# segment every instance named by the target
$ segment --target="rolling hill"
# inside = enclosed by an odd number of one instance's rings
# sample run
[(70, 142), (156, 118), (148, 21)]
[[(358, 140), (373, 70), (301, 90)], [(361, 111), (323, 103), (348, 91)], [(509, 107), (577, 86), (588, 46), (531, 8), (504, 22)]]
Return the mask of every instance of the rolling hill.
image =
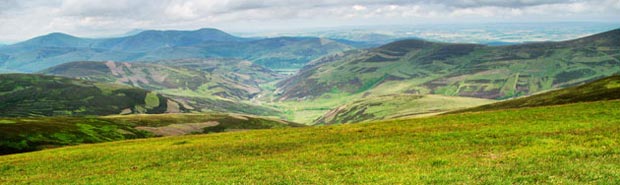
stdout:
[(154, 91), (164, 95), (184, 105), (187, 110), (205, 112), (224, 112), (270, 116), (279, 116), (283, 113), (278, 110), (264, 106), (252, 104), (248, 101), (263, 91), (260, 84), (282, 78), (282, 76), (268, 69), (245, 60), (229, 59), (184, 59), (182, 60), (174, 60), (130, 63), (124, 62), (71, 62), (49, 68), (40, 72), (49, 75), (62, 76), (103, 83), (111, 83), (128, 85)]
[[(235, 100), (249, 99), (260, 92), (261, 90), (255, 81), (251, 81), (252, 77), (248, 75), (245, 80), (239, 78), (243, 73), (233, 73), (233, 71), (220, 70), (209, 73), (189, 68), (173, 67), (158, 64), (140, 63), (110, 62), (74, 62), (62, 64), (42, 71), (40, 73), (51, 75), (71, 77), (91, 81), (111, 83), (124, 84), (149, 90), (168, 91), (190, 92), (197, 95), (200, 94), (206, 97), (217, 97)], [(183, 65), (180, 61), (177, 65)]]
[(245, 59), (272, 69), (279, 68), (300, 68), (308, 61), (329, 53), (352, 49), (355, 47), (334, 40), (309, 37), (283, 37), (254, 39), (237, 37), (215, 29), (202, 29), (191, 31), (161, 31), (149, 30), (133, 35), (118, 38), (96, 39), (82, 38), (60, 33), (54, 33), (38, 37), (22, 42), (0, 48), (0, 69), (24, 72), (34, 72), (64, 63), (76, 61), (149, 61), (194, 58), (236, 58)]
[(240, 84), (244, 84), (256, 87), (262, 84), (284, 79), (286, 77), (263, 66), (252, 63), (251, 61), (238, 59), (228, 58), (193, 59), (189, 59), (153, 61), (147, 61), (141, 63), (156, 64), (177, 67), (201, 71), (207, 73), (211, 73), (218, 74), (235, 81)]
[(51, 117), (29, 118), (0, 118), (0, 154), (6, 154), (24, 152), (76, 144), (105, 142), (141, 138), (164, 136), (173, 136), (193, 134), (248, 130), (253, 129), (260, 129), (294, 127), (303, 126), (298, 124), (280, 120), (246, 115), (234, 114), (186, 114), (129, 115), (115, 116), (91, 117)]
[(345, 123), (357, 123), (371, 121), (431, 115), (433, 115), (448, 111), (476, 106), (494, 102), (494, 101), (486, 99), (432, 95), (391, 94), (393, 95), (385, 95), (374, 97), (369, 97), (354, 101), (338, 107), (329, 111), (314, 121), (314, 124), (322, 124), (327, 125)]
[(481, 106), (452, 112), (450, 113), (472, 112), (520, 108), (529, 107), (546, 106), (585, 102), (597, 101), (614, 100), (620, 99), (620, 76), (613, 76), (601, 79), (579, 86), (566, 88), (538, 94), (526, 97), (519, 98)]
[(620, 72), (620, 29), (606, 32), (570, 41), (533, 43), (504, 46), (488, 46), (484, 45), (439, 43), (419, 40), (405, 40), (395, 42), (371, 49), (348, 52), (343, 55), (332, 55), (317, 60), (316, 65), (305, 68), (298, 74), (277, 84), (279, 100), (313, 99), (329, 96), (337, 96), (359, 94), (381, 95), (388, 94), (433, 94), (498, 99), (504, 99), (527, 95), (551, 89), (573, 86), (595, 79), (606, 77)]
[(183, 112), (188, 110), (184, 106), (176, 101), (157, 93), (122, 85), (117, 85), (93, 82), (61, 77), (26, 74), (0, 74), (0, 113), (1, 117), (28, 117), (51, 116), (67, 115), (72, 116), (125, 114), (142, 113), (151, 114)]
[(344, 125), (223, 133), (192, 136), (170, 137), (81, 145), (14, 155), (0, 156), (0, 182), (11, 184), (27, 183), (36, 184), (211, 184), (416, 184), (451, 184), (465, 182), (475, 184), (620, 184), (620, 133), (620, 101), (604, 101), (547, 107), (526, 108), (517, 110), (447, 115), (424, 118)]

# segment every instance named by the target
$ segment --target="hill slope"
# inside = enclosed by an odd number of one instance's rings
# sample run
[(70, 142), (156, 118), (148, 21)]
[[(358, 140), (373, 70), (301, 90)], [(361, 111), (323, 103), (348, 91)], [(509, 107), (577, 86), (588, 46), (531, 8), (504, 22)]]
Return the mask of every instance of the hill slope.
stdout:
[(124, 62), (75, 62), (67, 63), (41, 71), (41, 73), (52, 75), (69, 77), (98, 82), (124, 84), (155, 91), (179, 102), (188, 110), (206, 112), (226, 112), (270, 116), (279, 116), (281, 112), (272, 108), (251, 104), (247, 102), (263, 91), (259, 84), (278, 79), (282, 77), (274, 72), (263, 67), (255, 65), (248, 61), (232, 59), (185, 59), (179, 60), (128, 63)]
[(231, 58), (212, 58), (208, 59), (188, 59), (170, 60), (152, 61), (142, 62), (140, 63), (157, 64), (201, 71), (207, 73), (212, 73), (220, 75), (232, 80), (236, 81), (236, 83), (244, 84), (257, 87), (261, 84), (276, 81), (284, 78), (284, 76), (263, 66), (252, 63), (251, 61)]
[(275, 128), (298, 127), (302, 125), (275, 119), (233, 114), (159, 114), (155, 115), (131, 115), (96, 117), (53, 117), (31, 118), (0, 118), (0, 154), (24, 152), (75, 144), (107, 142), (127, 139), (144, 138), (160, 136), (172, 136), (205, 133)]
[(0, 74), (0, 116), (5, 117), (52, 116), (61, 115), (104, 115), (119, 114), (142, 113), (155, 114), (160, 113), (185, 111), (184, 106), (174, 101), (159, 94), (141, 89), (126, 86), (98, 83), (62, 77), (24, 74)]
[(307, 37), (284, 37), (257, 39), (253, 39), (236, 37), (216, 29), (202, 29), (193, 31), (157, 31), (151, 30), (142, 32), (138, 34), (119, 38), (97, 39), (80, 38), (60, 33), (54, 33), (0, 48), (0, 69), (27, 72), (33, 72), (68, 62), (79, 61), (149, 61), (194, 58), (239, 58), (249, 60), (257, 64), (263, 65), (269, 68), (300, 68), (307, 62), (329, 53), (352, 49), (353, 47), (342, 42), (326, 39)]
[(0, 181), (8, 184), (19, 183), (47, 184), (62, 183), (87, 184), (206, 184), (211, 183), (234, 184), (449, 184), (457, 183), (478, 184), (586, 184), (590, 183), (607, 184), (620, 184), (620, 132), (620, 101), (599, 102), (470, 114), (448, 115), (426, 118), (347, 125), (253, 131), (248, 132), (161, 138), (76, 146), (15, 155), (0, 156)]
[(71, 77), (92, 81), (111, 83), (125, 84), (149, 90), (168, 90), (189, 91), (206, 96), (216, 96), (235, 100), (244, 99), (248, 99), (260, 92), (261, 90), (256, 83), (243, 83), (246, 81), (232, 79), (225, 76), (226, 72), (216, 73), (207, 73), (196, 70), (155, 64), (116, 62), (70, 62), (41, 71), (44, 74)]
[(572, 86), (620, 72), (620, 29), (570, 41), (537, 43), (503, 46), (489, 46), (470, 44), (459, 44), (439, 43), (417, 40), (406, 40), (394, 42), (377, 48), (348, 53), (342, 56), (329, 56), (317, 65), (304, 69), (294, 77), (281, 82), (278, 86), (281, 100), (317, 98), (330, 93), (350, 94), (367, 93), (376, 95), (400, 93), (421, 94), (434, 94), (499, 99), (503, 99), (525, 95), (551, 89)]
[(452, 110), (476, 106), (494, 102), (492, 100), (473, 98), (432, 95), (414, 95), (400, 94), (398, 95), (388, 95), (364, 98), (340, 106), (329, 111), (313, 122), (316, 124), (327, 124), (325, 125), (344, 123), (356, 123), (372, 121), (399, 118), (437, 114)]
[(478, 107), (461, 110), (452, 113), (483, 111), (531, 107), (557, 105), (582, 102), (613, 100), (620, 99), (620, 76), (612, 76), (582, 85), (543, 93), (521, 98), (499, 102), (494, 104), (484, 105)]

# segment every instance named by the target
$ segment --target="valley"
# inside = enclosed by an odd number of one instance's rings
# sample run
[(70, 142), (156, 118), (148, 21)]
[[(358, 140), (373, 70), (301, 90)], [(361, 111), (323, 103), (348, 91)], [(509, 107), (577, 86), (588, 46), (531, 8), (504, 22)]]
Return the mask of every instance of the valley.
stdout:
[[(397, 41), (373, 48), (363, 49), (347, 48), (335, 49), (328, 44), (335, 44), (324, 39), (320, 48), (333, 48), (323, 56), (312, 60), (306, 58), (305, 66), (300, 68), (278, 68), (252, 59), (216, 57), (186, 58), (177, 59), (155, 58), (151, 60), (103, 61), (73, 61), (46, 68), (36, 67), (38, 74), (68, 77), (97, 83), (130, 86), (151, 91), (171, 100), (171, 106), (179, 110), (174, 112), (211, 112), (247, 114), (274, 117), (308, 125), (359, 122), (413, 116), (429, 116), (440, 113), (538, 93), (577, 85), (619, 73), (620, 30), (614, 30), (568, 41), (518, 44), (506, 46), (490, 46), (475, 44), (458, 44), (434, 42), (415, 39)], [(4, 47), (5, 51), (33, 51), (43, 48), (93, 48), (139, 52), (151, 51), (175, 45), (171, 48), (205, 45), (224, 42), (250, 46), (254, 43), (266, 43), (275, 39), (246, 38), (234, 36), (216, 29), (201, 29), (193, 31), (144, 31), (131, 36), (108, 39), (84, 39), (61, 34), (51, 34)], [(300, 44), (311, 38), (284, 37), (278, 41), (292, 44)], [(278, 53), (285, 48), (300, 48), (285, 44), (268, 50)], [(314, 56), (304, 52), (295, 54), (299, 56)], [(146, 112), (133, 110), (128, 113), (141, 113)], [(14, 70), (9, 66), (5, 65), (5, 70)], [(219, 51), (203, 48), (210, 52)], [(306, 47), (318, 47), (302, 44)], [(57, 109), (55, 115), (60, 115)]]
[(400, 39), (379, 36), (366, 42), (317, 37), (238, 37), (211, 27), (191, 31), (169, 30), (148, 30), (126, 36), (109, 38), (82, 38), (60, 33), (54, 33), (0, 47), (0, 184), (193, 184), (207, 182), (230, 184), (445, 184), (468, 182), (476, 184), (518, 184), (541, 183), (578, 184), (587, 183), (616, 184), (620, 178), (619, 164), (620, 94), (620, 28), (565, 41), (499, 44), (449, 43), (414, 38)]

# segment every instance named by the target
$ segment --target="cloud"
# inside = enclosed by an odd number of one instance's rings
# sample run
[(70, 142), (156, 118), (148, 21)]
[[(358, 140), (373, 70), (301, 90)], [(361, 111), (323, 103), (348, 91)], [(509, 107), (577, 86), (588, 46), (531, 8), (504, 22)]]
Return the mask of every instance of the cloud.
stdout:
[(366, 6), (358, 5), (354, 5), (352, 8), (357, 11), (367, 10), (367, 7)]
[[(469, 8), (474, 7), (485, 7), (492, 6), (496, 7), (513, 8), (519, 8), (531, 6), (545, 5), (554, 4), (558, 4), (571, 3), (576, 1), (574, 0), (458, 0), (450, 2), (445, 4), (450, 5), (457, 7), (465, 7)], [(444, 1), (438, 1), (441, 2), (446, 2)]]
[(204, 27), (216, 27), (236, 31), (253, 31), (263, 29), (272, 29), (318, 27), (359, 24), (364, 25), (431, 23), (474, 22), (545, 21), (617, 21), (620, 16), (620, 0), (447, 0), (315, 0), (311, 1), (291, 0), (117, 0), (31, 0), (27, 1), (11, 0), (0, 0), (0, 41), (16, 41), (43, 34), (57, 31), (89, 37), (123, 33), (135, 29), (194, 29)]

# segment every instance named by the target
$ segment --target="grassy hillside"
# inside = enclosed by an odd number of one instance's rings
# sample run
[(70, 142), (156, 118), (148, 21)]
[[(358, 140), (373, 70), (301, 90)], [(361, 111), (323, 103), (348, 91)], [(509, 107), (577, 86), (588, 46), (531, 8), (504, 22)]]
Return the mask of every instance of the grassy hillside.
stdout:
[(226, 72), (212, 73), (202, 72), (198, 70), (154, 64), (115, 62), (70, 62), (44, 70), (40, 73), (52, 75), (72, 77), (92, 81), (100, 82), (124, 84), (149, 90), (157, 90), (162, 91), (167, 90), (171, 92), (179, 92), (188, 91), (194, 94), (201, 94), (207, 97), (216, 97), (231, 99), (235, 100), (248, 99), (257, 94), (261, 91), (257, 83), (244, 83), (244, 81), (226, 77)]
[(0, 154), (16, 153), (76, 144), (105, 142), (148, 137), (181, 135), (254, 129), (280, 128), (292, 126), (300, 126), (299, 124), (273, 119), (245, 115), (227, 114), (160, 114), (156, 115), (131, 115), (96, 117), (52, 117), (30, 118), (0, 118)]
[(319, 98), (330, 93), (337, 93), (347, 95), (365, 93), (376, 95), (400, 93), (419, 94), (436, 94), (454, 96), (463, 96), (496, 99), (504, 99), (532, 94), (550, 89), (568, 87), (615, 74), (620, 72), (620, 29), (570, 41), (535, 43), (505, 46), (487, 46), (483, 45), (439, 43), (417, 40), (406, 40), (394, 42), (377, 48), (348, 53), (342, 56), (329, 56), (317, 65), (305, 69), (295, 76), (277, 84), (282, 100)]
[(496, 103), (457, 111), (452, 113), (467, 112), (471, 112), (493, 110), (509, 109), (527, 107), (531, 107), (556, 105), (572, 103), (596, 101), (613, 100), (620, 99), (620, 76), (612, 76), (582, 85), (548, 92), (543, 93), (527, 97), (504, 101)]
[[(257, 104), (247, 101), (239, 101), (224, 99), (218, 99), (210, 98), (199, 95), (194, 96), (190, 93), (181, 92), (181, 95), (165, 94), (166, 96), (171, 98), (189, 108), (189, 110), (201, 112), (211, 112), (234, 113), (247, 114), (263, 116), (273, 116), (282, 117), (282, 112), (274, 108)], [(165, 93), (170, 93), (168, 92), (162, 92)]]
[(221, 75), (236, 82), (253, 86), (257, 86), (261, 84), (279, 80), (285, 77), (263, 66), (255, 64), (250, 61), (232, 58), (212, 58), (208, 59), (186, 59), (172, 60), (152, 61), (142, 62), (145, 63), (159, 64), (168, 66), (179, 67), (188, 69), (197, 70), (207, 73), (212, 73)]
[(278, 116), (282, 113), (272, 108), (252, 104), (248, 101), (263, 91), (258, 84), (276, 80), (282, 77), (276, 73), (263, 67), (258, 66), (247, 61), (231, 59), (186, 59), (178, 60), (133, 63), (119, 62), (75, 62), (67, 63), (41, 71), (45, 74), (70, 77), (86, 80), (107, 83), (124, 84), (155, 91), (165, 95), (184, 105), (187, 110), (206, 112), (210, 111), (239, 113), (272, 116)]
[(443, 112), (486, 104), (494, 102), (491, 100), (474, 98), (456, 97), (433, 95), (413, 95), (402, 94), (398, 95), (386, 95), (375, 97), (368, 97), (343, 105), (331, 110), (313, 122), (316, 124), (356, 123), (369, 121), (418, 116), (433, 114), (437, 114)]
[(449, 184), (457, 183), (486, 184), (620, 184), (620, 132), (620, 117), (619, 100), (502, 111), (438, 116), (434, 117), (347, 125), (254, 131), (241, 133), (231, 133), (136, 140), (70, 147), (16, 155), (0, 156), (0, 182), (9, 184), (16, 183), (48, 184), (59, 183), (90, 184), (150, 184), (154, 183), (193, 184), (199, 183), (246, 184)]
[(19, 43), (0, 48), (0, 69), (24, 72), (35, 72), (64, 63), (76, 61), (150, 61), (191, 58), (238, 58), (245, 59), (272, 69), (285, 68), (300, 68), (307, 62), (329, 53), (347, 50), (355, 48), (341, 41), (309, 37), (284, 37), (257, 39), (244, 38), (236, 37), (216, 29), (201, 29), (192, 31), (158, 31), (150, 30), (134, 35), (116, 38), (98, 39), (78, 38), (66, 34), (56, 33), (38, 37)]
[(28, 117), (66, 115), (76, 116), (83, 115), (101, 115), (143, 113), (153, 114), (171, 112), (181, 112), (186, 111), (185, 107), (179, 103), (163, 96), (157, 93), (127, 86), (99, 83), (68, 78), (60, 77), (26, 74), (0, 74), (0, 113), (1, 117)]

